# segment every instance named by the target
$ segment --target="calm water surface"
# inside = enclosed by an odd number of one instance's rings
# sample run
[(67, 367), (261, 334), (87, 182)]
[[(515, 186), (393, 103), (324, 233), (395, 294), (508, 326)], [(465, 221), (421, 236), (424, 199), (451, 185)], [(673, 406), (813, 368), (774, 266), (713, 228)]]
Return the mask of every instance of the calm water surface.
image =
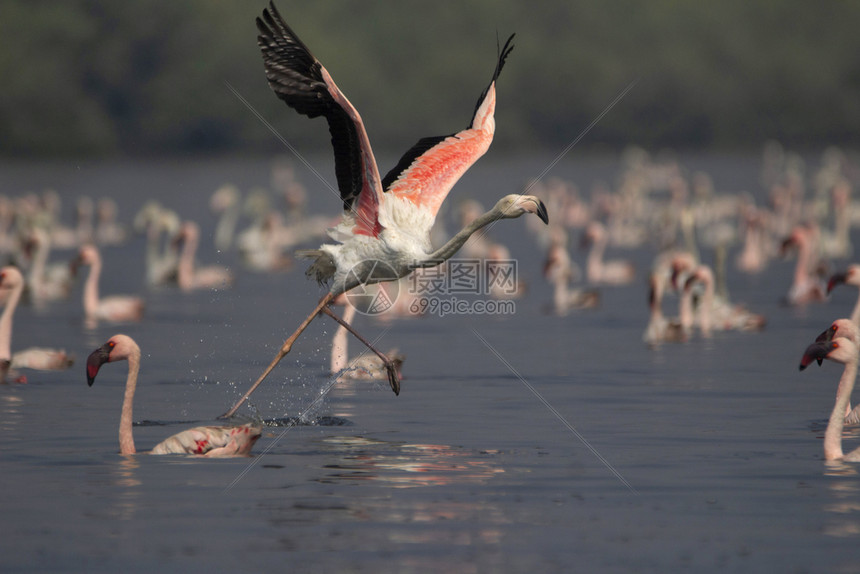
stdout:
[[(151, 197), (200, 222), (204, 229), (199, 261), (232, 265), (239, 275), (231, 290), (186, 294), (170, 288), (145, 288), (142, 237), (106, 250), (102, 293), (141, 293), (147, 300), (147, 317), (141, 324), (83, 326), (79, 287), (71, 298), (40, 311), (24, 305), (16, 314), (13, 347), (62, 346), (78, 355), (78, 364), (64, 373), (28, 373), (29, 384), (0, 386), (2, 571), (312, 571), (373, 572), (677, 571), (860, 572), (860, 482), (856, 466), (825, 466), (821, 440), (841, 369), (832, 363), (798, 374), (797, 365), (803, 349), (832, 319), (849, 314), (856, 293), (837, 290), (829, 303), (797, 311), (778, 305), (789, 284), (794, 261), (776, 261), (758, 278), (729, 273), (732, 298), (768, 316), (763, 334), (719, 333), (711, 340), (649, 349), (640, 341), (647, 321), (645, 273), (655, 253), (649, 248), (612, 253), (636, 260), (641, 277), (633, 286), (602, 290), (603, 305), (595, 310), (557, 318), (544, 312), (552, 294), (539, 275), (544, 256), (522, 221), (502, 222), (492, 235), (509, 246), (530, 289), (513, 315), (428, 317), (382, 324), (360, 316), (356, 327), (407, 354), (401, 396), (395, 397), (384, 382), (342, 382), (311, 409), (325, 385), (332, 322), (319, 319), (239, 415), (271, 420), (251, 459), (208, 460), (174, 456), (119, 456), (116, 435), (127, 365), (106, 365), (92, 389), (86, 386), (83, 362), (88, 353), (118, 331), (134, 336), (144, 351), (135, 409), (135, 439), (141, 451), (188, 426), (209, 423), (235, 401), (322, 293), (299, 271), (268, 275), (243, 270), (235, 252), (217, 253), (212, 245), (208, 195), (225, 180), (244, 189), (268, 185), (269, 161), (210, 161), (185, 163), (13, 164), (0, 169), (0, 192), (14, 196), (51, 187), (61, 192), (69, 220), (76, 196), (116, 196), (125, 223)], [(451, 195), (479, 197), (487, 205), (543, 170), (549, 161), (539, 159), (505, 163), (478, 163)], [(758, 158), (691, 157), (688, 164), (711, 171), (719, 189), (757, 192)], [(616, 161), (599, 159), (561, 163), (551, 174), (573, 179), (587, 190), (594, 178), (614, 178)], [(312, 194), (311, 211), (335, 213), (338, 204), (308, 173), (302, 175)], [(848, 441), (860, 443), (857, 429), (848, 429)], [(53, 252), (52, 259), (71, 258), (71, 252)]]

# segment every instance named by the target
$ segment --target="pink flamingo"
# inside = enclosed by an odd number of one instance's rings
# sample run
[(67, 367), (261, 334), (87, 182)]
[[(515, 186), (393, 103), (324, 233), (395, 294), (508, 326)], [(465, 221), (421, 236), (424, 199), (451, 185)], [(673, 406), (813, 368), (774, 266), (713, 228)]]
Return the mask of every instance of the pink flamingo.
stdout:
[(855, 384), (858, 367), (858, 348), (855, 343), (845, 337), (839, 337), (829, 341), (817, 341), (807, 348), (801, 360), (799, 367), (803, 371), (811, 362), (826, 359), (843, 364), (844, 368), (837, 390), (836, 400), (826, 428), (824, 442), (824, 450), (825, 460), (830, 461), (860, 462), (860, 447), (845, 455), (842, 448), (842, 433), (845, 422), (845, 414), (849, 404), (851, 393)]
[(78, 256), (72, 263), (72, 267), (75, 271), (79, 265), (90, 265), (90, 270), (83, 291), (83, 304), (86, 320), (90, 322), (101, 320), (114, 322), (133, 321), (141, 320), (144, 310), (144, 302), (141, 297), (129, 295), (115, 295), (99, 298), (99, 283), (102, 266), (102, 260), (98, 249), (93, 245), (85, 245), (79, 249)]
[[(384, 363), (377, 356), (366, 353), (350, 360), (348, 358), (348, 333), (346, 328), (340, 325), (333, 337), (330, 364), (330, 372), (334, 375), (340, 373), (338, 378), (342, 380), (371, 380), (386, 379), (387, 375)], [(344, 294), (340, 294), (333, 304), (344, 304), (345, 308), (342, 318), (345, 322), (351, 324), (355, 316), (356, 308), (345, 300)], [(399, 353), (397, 349), (391, 349), (386, 354), (396, 366), (398, 377), (400, 377), (400, 369), (405, 357)]]
[[(495, 84), (512, 46), (512, 35), (500, 51), (490, 84), (480, 97), (469, 126), (455, 135), (423, 138), (409, 150), (385, 177), (381, 177), (364, 125), (357, 111), (336, 85), (327, 71), (282, 19), (271, 2), (257, 23), (267, 78), (275, 94), (299, 113), (311, 117), (325, 116), (332, 136), (338, 185), (345, 212), (343, 218), (332, 235), (340, 244), (326, 244), (303, 255), (314, 260), (306, 273), (321, 283), (331, 283), (330, 290), (284, 344), (270, 364), (248, 391), (224, 416), (231, 415), (289, 351), (296, 339), (320, 312), (342, 321), (328, 308), (334, 297), (359, 285), (396, 280), (422, 267), (433, 267), (452, 257), (476, 231), (498, 220), (534, 213), (546, 223), (548, 219), (545, 206), (534, 196), (514, 194), (503, 197), (491, 210), (475, 219), (437, 250), (431, 250), (430, 231), (440, 207), (454, 184), (473, 163), (488, 150), (494, 134)], [(359, 336), (385, 363), (391, 389), (399, 395), (399, 382), (393, 362)]]
[(198, 289), (213, 289), (230, 287), (233, 281), (233, 276), (231, 271), (225, 267), (213, 265), (198, 268), (195, 264), (195, 256), (199, 241), (199, 226), (191, 221), (185, 221), (181, 226), (179, 233), (176, 239), (182, 246), (177, 270), (178, 282), (180, 289), (187, 291)]
[(597, 307), (600, 302), (600, 293), (593, 289), (571, 288), (569, 283), (579, 275), (579, 270), (571, 259), (565, 245), (565, 236), (562, 232), (552, 234), (543, 270), (544, 277), (553, 285), (553, 312), (557, 315), (561, 316), (565, 315), (571, 310)]
[[(14, 266), (7, 266), (0, 269), (0, 292), (9, 291), (3, 312), (0, 316), (0, 382), (4, 382), (10, 370), (21, 368), (29, 368), (37, 370), (64, 370), (73, 364), (74, 358), (64, 350), (58, 350), (36, 347), (13, 353), (11, 351), (11, 343), (14, 314), (24, 289), (24, 278), (20, 271)], [(26, 378), (20, 377), (18, 382), (25, 382)]]
[[(151, 450), (149, 454), (188, 454), (217, 457), (248, 455), (257, 439), (261, 436), (262, 427), (249, 423), (241, 426), (202, 426), (183, 431), (170, 437), (158, 444)], [(121, 414), (119, 430), (120, 451), (122, 455), (136, 454), (132, 430), (133, 402), (139, 372), (141, 353), (139, 346), (132, 338), (118, 333), (89, 355), (86, 366), (88, 386), (92, 386), (101, 366), (105, 363), (123, 360), (128, 361), (128, 372)]]
[(699, 265), (693, 269), (684, 286), (684, 292), (690, 291), (697, 284), (703, 285), (703, 293), (698, 305), (698, 322), (703, 336), (709, 337), (713, 330), (721, 330), (757, 331), (764, 328), (766, 321), (765, 316), (748, 311), (744, 306), (732, 303), (724, 297), (715, 294), (715, 285), (714, 274), (711, 268), (705, 265)]
[(790, 247), (795, 247), (798, 253), (792, 285), (786, 297), (786, 302), (791, 305), (802, 305), (812, 302), (820, 302), (826, 299), (825, 287), (819, 279), (813, 272), (818, 263), (813, 250), (813, 238), (811, 230), (803, 226), (796, 226), (789, 237), (783, 241), (782, 250), (784, 254)]
[[(816, 339), (817, 342), (828, 341), (841, 337), (848, 339), (860, 347), (860, 329), (854, 321), (850, 319), (842, 318), (834, 321), (829, 328), (820, 334)], [(845, 424), (856, 424), (860, 423), (860, 405), (856, 406), (852, 411), (850, 404), (850, 398), (846, 405), (845, 418)], [(819, 366), (822, 361), (818, 360)]]
[(669, 290), (678, 290), (679, 278), (683, 275), (686, 281), (686, 273), (697, 265), (697, 260), (691, 253), (681, 250), (670, 250), (660, 254), (656, 257), (649, 279), (649, 288), (648, 301), (650, 313), (649, 321), (643, 334), (643, 341), (652, 347), (664, 342), (687, 341), (687, 334), (681, 324), (680, 315), (684, 305), (683, 301), (679, 301), (679, 319), (669, 319), (664, 315), (662, 307), (664, 294)]
[(631, 283), (635, 277), (635, 269), (630, 262), (621, 260), (604, 261), (603, 255), (608, 244), (608, 234), (603, 224), (594, 220), (587, 227), (582, 239), (584, 246), (591, 246), (586, 264), (586, 277), (589, 282), (594, 284), (617, 285), (625, 285)]

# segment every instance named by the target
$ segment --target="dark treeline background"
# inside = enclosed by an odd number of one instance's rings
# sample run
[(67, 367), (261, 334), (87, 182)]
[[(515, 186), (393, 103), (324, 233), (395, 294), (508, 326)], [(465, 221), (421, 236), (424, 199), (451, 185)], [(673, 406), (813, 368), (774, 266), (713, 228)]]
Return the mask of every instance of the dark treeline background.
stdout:
[[(585, 148), (614, 149), (631, 144), (709, 149), (754, 149), (771, 138), (796, 147), (853, 144), (860, 125), (860, 3), (831, 0), (737, 0), (701, 2), (617, 0), (530, 2), (508, 0), (368, 2), (364, 0), (279, 1), (280, 11), (362, 113), (376, 148), (400, 152), (422, 136), (450, 133), (464, 127), (493, 69), (497, 39), (516, 31), (516, 47), (499, 82), (496, 147), (512, 151), (556, 150), (568, 144), (633, 81), (637, 83), (578, 145)], [(228, 87), (234, 88), (293, 145), (324, 145), (328, 137), (323, 121), (300, 118), (273, 96), (266, 85), (253, 21), (265, 5), (263, 1), (171, 0), (3, 0), (0, 7), (0, 153), (6, 157), (84, 155), (158, 155), (282, 151), (282, 145)]]

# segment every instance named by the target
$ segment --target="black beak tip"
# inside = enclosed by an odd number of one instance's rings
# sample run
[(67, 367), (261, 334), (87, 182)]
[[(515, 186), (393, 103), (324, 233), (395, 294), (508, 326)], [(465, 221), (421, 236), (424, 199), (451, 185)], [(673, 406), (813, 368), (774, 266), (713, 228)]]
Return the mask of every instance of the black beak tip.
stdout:
[(541, 201), (538, 202), (537, 216), (546, 224), (549, 225), (549, 219), (547, 210), (545, 204)]

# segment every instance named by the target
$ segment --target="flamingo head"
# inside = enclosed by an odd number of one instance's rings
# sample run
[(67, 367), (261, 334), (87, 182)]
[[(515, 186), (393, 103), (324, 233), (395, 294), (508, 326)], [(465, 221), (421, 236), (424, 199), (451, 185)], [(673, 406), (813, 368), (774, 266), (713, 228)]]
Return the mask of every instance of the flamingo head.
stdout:
[(799, 366), (799, 370), (803, 370), (814, 361), (820, 362), (824, 359), (826, 359), (845, 364), (853, 361), (857, 361), (858, 350), (856, 345), (849, 339), (841, 337), (831, 340), (817, 341), (808, 346), (804, 353)]
[(516, 218), (526, 213), (532, 213), (537, 215), (545, 224), (549, 224), (547, 210), (545, 205), (539, 198), (529, 195), (511, 194), (502, 198), (495, 206), (495, 210), (501, 214), (501, 218)]
[(0, 289), (13, 289), (23, 282), (23, 277), (19, 269), (14, 266), (4, 266), (0, 271)]
[(92, 386), (99, 371), (102, 365), (106, 363), (126, 359), (135, 351), (139, 353), (139, 349), (137, 345), (129, 336), (119, 334), (112, 337), (100, 347), (95, 350), (89, 355), (86, 363), (87, 379), (88, 385)]

